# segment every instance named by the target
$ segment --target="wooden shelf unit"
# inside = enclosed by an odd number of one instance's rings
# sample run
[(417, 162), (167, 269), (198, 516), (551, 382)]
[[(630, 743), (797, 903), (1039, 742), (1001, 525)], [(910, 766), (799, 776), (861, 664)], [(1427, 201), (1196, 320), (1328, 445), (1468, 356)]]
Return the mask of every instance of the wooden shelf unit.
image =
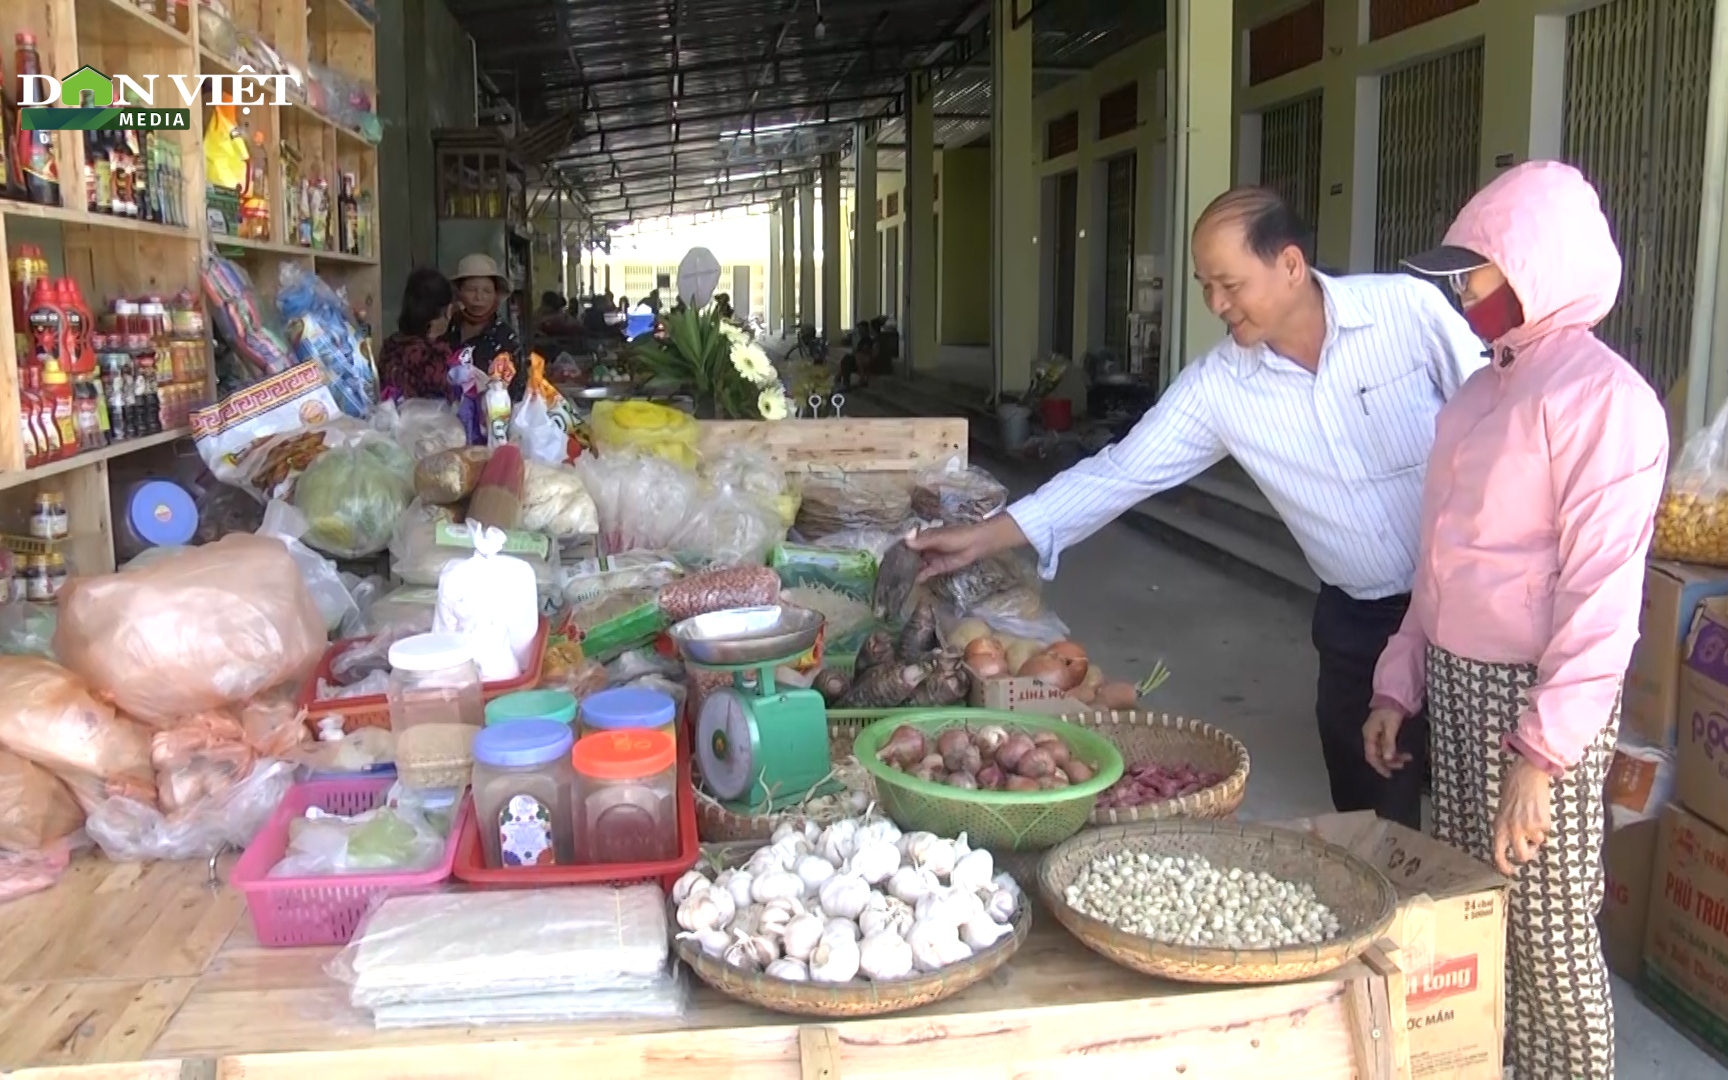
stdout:
[[(199, 294), (199, 267), (206, 251), (217, 250), (245, 267), (262, 297), (273, 300), (282, 264), (295, 263), (342, 289), (369, 321), (376, 322), (379, 305), (377, 148), (361, 135), (306, 105), (252, 106), (244, 122), (267, 135), (272, 236), (255, 242), (207, 230), (203, 145), (206, 104), (193, 105), (190, 130), (178, 135), (185, 188), (179, 195), (190, 227), (181, 228), (88, 212), (83, 197), (84, 140), (78, 131), (55, 134), (63, 206), (44, 206), (0, 197), (0, 436), (0, 531), (21, 518), (39, 488), (50, 487), (66, 496), (74, 531), (67, 544), (75, 573), (103, 573), (115, 568), (110, 491), (111, 474), (154, 471), (189, 453), (183, 428), (26, 469), (20, 430), (20, 384), (9, 259), (20, 242), (43, 247), (53, 276), (74, 277), (93, 311), (117, 296)], [(9, 0), (0, 6), (0, 47), (9, 76), (16, 33), (34, 33), (44, 72), (63, 77), (86, 64), (110, 75), (156, 74), (164, 88), (170, 75), (231, 74), (236, 66), (201, 39), (197, 0), (140, 6), (128, 0)], [(256, 34), (299, 70), (314, 62), (361, 81), (375, 83), (375, 24), (345, 0), (237, 0), (228, 11), (236, 28)], [(354, 172), (375, 203), (369, 250), (357, 255), (293, 245), (284, 220), (285, 194), (279, 151), (283, 138), (297, 140), (325, 172), (334, 202), (340, 171)]]

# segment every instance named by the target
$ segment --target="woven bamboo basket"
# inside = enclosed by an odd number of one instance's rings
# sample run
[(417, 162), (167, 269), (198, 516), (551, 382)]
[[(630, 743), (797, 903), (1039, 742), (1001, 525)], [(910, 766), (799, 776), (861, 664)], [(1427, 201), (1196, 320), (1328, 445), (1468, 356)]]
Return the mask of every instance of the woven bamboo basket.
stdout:
[(692, 940), (676, 941), (675, 952), (706, 984), (734, 999), (774, 1011), (805, 1016), (840, 1019), (880, 1016), (913, 1009), (955, 996), (987, 978), (1007, 963), (1025, 940), (1031, 927), (1031, 907), (1024, 896), (1012, 920), (1013, 931), (988, 949), (960, 963), (931, 974), (916, 974), (908, 978), (878, 982), (858, 978), (842, 985), (795, 982), (733, 967), (703, 953)]
[(1245, 794), (1251, 764), (1246, 747), (1231, 734), (1204, 722), (1163, 713), (1100, 710), (1062, 717), (1070, 722), (1088, 728), (1117, 746), (1127, 767), (1137, 763), (1187, 764), (1226, 776), (1221, 783), (1184, 797), (1133, 807), (1095, 807), (1088, 820), (1095, 826), (1119, 825), (1173, 818), (1226, 819), (1235, 813)]
[[(1252, 824), (1175, 819), (1085, 831), (1048, 852), (1039, 869), (1039, 891), (1045, 907), (1083, 944), (1121, 966), (1156, 977), (1185, 982), (1240, 985), (1288, 982), (1324, 974), (1356, 958), (1387, 931), (1395, 915), (1396, 895), (1390, 882), (1375, 868), (1346, 850), (1307, 834)], [(1341, 934), (1323, 944), (1263, 950), (1244, 950), (1166, 944), (1124, 932), (1074, 909), (1064, 898), (1065, 889), (1093, 859), (1103, 855), (1144, 852), (1160, 855), (1199, 855), (1221, 869), (1261, 870), (1284, 881), (1310, 884), (1339, 921)]]

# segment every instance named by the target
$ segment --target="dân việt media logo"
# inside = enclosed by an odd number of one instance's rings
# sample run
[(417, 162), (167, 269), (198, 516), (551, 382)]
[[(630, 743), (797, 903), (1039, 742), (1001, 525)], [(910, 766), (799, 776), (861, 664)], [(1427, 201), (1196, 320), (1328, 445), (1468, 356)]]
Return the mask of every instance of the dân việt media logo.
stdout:
[[(287, 84), (298, 79), (288, 74), (264, 75), (243, 66), (236, 74), (110, 76), (87, 65), (62, 79), (36, 74), (19, 74), (21, 86), (20, 117), (22, 129), (92, 131), (115, 130), (168, 131), (192, 129), (191, 110), (208, 87), (216, 103), (235, 105), (248, 112), (250, 106), (288, 105)], [(157, 98), (175, 96), (182, 106), (158, 105)], [(171, 91), (159, 86), (165, 80)]]

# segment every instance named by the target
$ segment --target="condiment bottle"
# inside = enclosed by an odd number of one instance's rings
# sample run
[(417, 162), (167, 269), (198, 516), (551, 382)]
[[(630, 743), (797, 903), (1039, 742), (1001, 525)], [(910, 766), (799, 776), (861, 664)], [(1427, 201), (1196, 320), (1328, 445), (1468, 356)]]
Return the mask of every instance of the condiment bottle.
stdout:
[(43, 556), (27, 556), (24, 561), (25, 596), (27, 600), (34, 602), (46, 602), (52, 598), (49, 586), (47, 559)]
[(37, 492), (33, 498), (28, 533), (34, 538), (45, 541), (57, 540), (67, 535), (69, 520), (64, 503), (64, 496), (56, 490), (43, 489)]
[[(29, 201), (43, 205), (61, 206), (61, 196), (52, 131), (25, 131), (21, 122), (17, 133), (15, 169), (18, 173), (24, 195)], [(34, 35), (26, 32), (16, 34), (16, 72), (23, 84), (22, 76), (43, 74)]]
[(64, 555), (57, 551), (51, 551), (44, 559), (45, 564), (44, 571), (47, 599), (56, 599), (64, 588), (69, 575), (69, 568)]

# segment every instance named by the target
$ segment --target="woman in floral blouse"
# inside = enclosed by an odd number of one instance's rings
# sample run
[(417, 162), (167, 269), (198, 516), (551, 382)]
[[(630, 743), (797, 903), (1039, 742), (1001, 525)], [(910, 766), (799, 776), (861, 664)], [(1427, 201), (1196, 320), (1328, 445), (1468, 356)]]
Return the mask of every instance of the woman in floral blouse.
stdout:
[(436, 269), (422, 268), (412, 272), (406, 281), (398, 322), (398, 332), (390, 336), (381, 347), (380, 364), (381, 399), (397, 401), (416, 398), (453, 400), (456, 390), (449, 378), (450, 354), (448, 346), (441, 340), (449, 326), (454, 291), (450, 282)]

